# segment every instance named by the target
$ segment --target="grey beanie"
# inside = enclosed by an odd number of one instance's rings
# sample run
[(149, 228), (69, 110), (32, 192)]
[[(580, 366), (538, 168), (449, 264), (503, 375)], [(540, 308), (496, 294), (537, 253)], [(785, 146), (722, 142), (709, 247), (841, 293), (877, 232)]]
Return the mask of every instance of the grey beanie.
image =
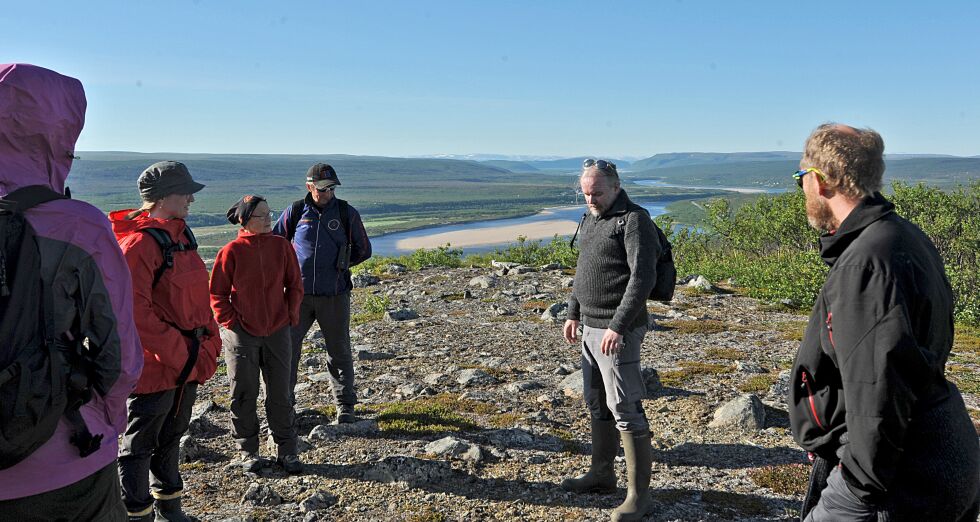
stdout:
[(154, 202), (173, 194), (193, 194), (203, 189), (205, 185), (195, 182), (192, 178), (186, 166), (180, 162), (170, 161), (162, 161), (153, 164), (143, 171), (138, 179), (138, 187), (142, 200), (148, 202)]

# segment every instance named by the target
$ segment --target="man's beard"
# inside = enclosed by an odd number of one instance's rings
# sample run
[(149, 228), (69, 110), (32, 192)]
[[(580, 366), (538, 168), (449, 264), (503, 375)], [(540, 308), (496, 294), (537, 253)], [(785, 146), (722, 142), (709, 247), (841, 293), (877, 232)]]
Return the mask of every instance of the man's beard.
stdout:
[(601, 208), (597, 206), (588, 206), (589, 211), (592, 216), (597, 217), (601, 216), (602, 212)]
[(832, 231), (838, 229), (838, 224), (835, 219), (832, 211), (826, 202), (813, 198), (807, 198), (806, 203), (806, 209), (808, 222), (812, 228), (822, 231)]

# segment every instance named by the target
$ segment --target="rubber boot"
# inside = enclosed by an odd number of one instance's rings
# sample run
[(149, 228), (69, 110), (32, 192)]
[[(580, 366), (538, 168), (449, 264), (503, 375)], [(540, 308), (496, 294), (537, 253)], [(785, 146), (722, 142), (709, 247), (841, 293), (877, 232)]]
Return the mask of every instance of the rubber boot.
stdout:
[(155, 500), (155, 522), (196, 522), (197, 519), (189, 516), (182, 511), (180, 497), (169, 499), (159, 499)]
[(599, 492), (612, 492), (616, 490), (616, 478), (614, 468), (614, 461), (619, 448), (619, 432), (616, 428), (614, 419), (606, 421), (593, 419), (591, 425), (592, 449), (591, 464), (587, 473), (573, 478), (566, 478), (559, 484), (563, 490), (576, 493)]
[(652, 500), (649, 493), (649, 487), (652, 469), (652, 451), (651, 440), (649, 431), (643, 432), (623, 432), (623, 444), (628, 476), (627, 496), (624, 502), (612, 512), (611, 520), (615, 522), (622, 521), (634, 521), (641, 520), (652, 507)]

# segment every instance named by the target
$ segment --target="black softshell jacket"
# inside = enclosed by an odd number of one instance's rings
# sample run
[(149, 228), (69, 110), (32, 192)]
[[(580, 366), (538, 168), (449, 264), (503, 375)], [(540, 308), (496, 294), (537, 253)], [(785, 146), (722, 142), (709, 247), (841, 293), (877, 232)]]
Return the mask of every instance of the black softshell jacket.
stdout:
[[(864, 199), (834, 233), (821, 236), (821, 256), (832, 267), (817, 299), (791, 374), (788, 404), (794, 438), (805, 449), (835, 461), (839, 456), (843, 475), (851, 491), (866, 502), (894, 508), (905, 501), (926, 504), (951, 504), (948, 494), (975, 497), (980, 479), (980, 447), (958, 390), (944, 378), (944, 369), (953, 341), (953, 296), (940, 256), (928, 237), (915, 225), (894, 213), (894, 206), (879, 194)], [(962, 483), (961, 493), (951, 484), (923, 484), (928, 481)], [(913, 513), (907, 505), (898, 512)], [(901, 500), (895, 496), (917, 495)]]

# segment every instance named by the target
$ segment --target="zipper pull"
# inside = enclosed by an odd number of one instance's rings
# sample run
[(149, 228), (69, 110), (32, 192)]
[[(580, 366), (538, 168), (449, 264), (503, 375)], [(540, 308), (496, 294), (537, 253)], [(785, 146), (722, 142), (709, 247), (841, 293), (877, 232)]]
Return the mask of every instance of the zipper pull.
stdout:
[(832, 312), (828, 312), (826, 320), (826, 324), (828, 331), (829, 340), (831, 344), (832, 348), (836, 349), (836, 346), (833, 337), (832, 316)]

